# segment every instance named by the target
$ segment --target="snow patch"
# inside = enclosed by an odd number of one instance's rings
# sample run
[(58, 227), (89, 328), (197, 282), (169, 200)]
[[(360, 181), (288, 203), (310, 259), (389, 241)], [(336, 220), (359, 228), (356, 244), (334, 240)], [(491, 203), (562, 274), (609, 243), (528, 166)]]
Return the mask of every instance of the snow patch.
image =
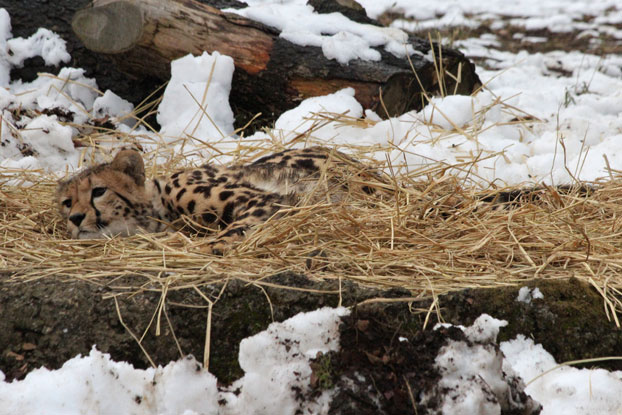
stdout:
[(131, 127), (134, 125), (134, 120), (125, 117), (132, 113), (134, 106), (133, 104), (123, 99), (108, 89), (104, 94), (104, 95), (95, 99), (93, 103), (92, 116), (97, 119), (108, 117), (112, 117), (113, 121), (117, 123), (122, 122)]
[(112, 361), (109, 355), (100, 352), (93, 348), (87, 357), (78, 356), (68, 361), (59, 369), (51, 371), (45, 368), (36, 369), (28, 374), (24, 380), (10, 383), (0, 383), (0, 400), (3, 404), (0, 413), (31, 415), (39, 414), (54, 415), (91, 414), (95, 413), (104, 415), (123, 414), (150, 414), (175, 415), (190, 411), (207, 414), (217, 414), (214, 408), (218, 408), (216, 378), (208, 372), (201, 369), (197, 362), (192, 358), (183, 359), (169, 364), (163, 368), (136, 369), (128, 363)]
[(128, 363), (111, 361), (110, 355), (102, 353), (93, 348), (88, 356), (79, 356), (67, 361), (59, 370), (37, 369), (29, 373), (22, 381), (4, 382), (5, 376), (0, 370), (0, 414), (38, 415), (119, 414), (151, 415), (206, 414), (256, 414), (289, 415), (296, 413), (326, 414), (330, 403), (331, 391), (326, 391), (316, 397), (302, 400), (296, 398), (297, 394), (309, 392), (311, 371), (308, 361), (318, 354), (338, 350), (340, 317), (350, 313), (346, 308), (327, 308), (301, 313), (281, 323), (273, 323), (264, 331), (241, 341), (239, 360), (245, 375), (228, 389), (219, 391), (216, 378), (190, 356), (162, 367), (145, 369), (136, 369)]
[(537, 287), (533, 288), (534, 289), (525, 286), (520, 288), (518, 294), (516, 301), (525, 303), (530, 304), (532, 300), (537, 299), (543, 299), (544, 297), (541, 291)]
[(22, 67), (24, 60), (37, 56), (41, 56), (46, 65), (57, 65), (69, 62), (70, 56), (66, 50), (66, 43), (61, 37), (47, 29), (43, 28), (39, 28), (33, 35), (26, 39), (20, 37), (12, 39), (10, 17), (8, 13), (5, 9), (0, 8), (0, 87), (8, 87), (10, 80), (10, 71), (12, 67)]
[(157, 120), (161, 127), (160, 133), (166, 142), (174, 143), (189, 137), (207, 141), (218, 140), (230, 135), (233, 131), (233, 113), (229, 104), (229, 96), (234, 66), (233, 59), (217, 52), (210, 55), (205, 51), (202, 55), (195, 57), (190, 54), (171, 62), (171, 78), (164, 92), (161, 104), (158, 109)]
[(344, 65), (354, 59), (360, 59), (368, 61), (380, 61), (380, 54), (374, 47), (383, 47), (387, 51), (398, 57), (405, 57), (414, 53), (414, 48), (408, 44), (408, 34), (396, 28), (386, 28), (373, 25), (354, 22), (340, 13), (319, 14), (304, 0), (243, 0), (249, 7), (242, 9), (236, 9), (230, 8), (223, 11), (235, 13), (278, 29), (281, 37), (293, 43), (303, 46), (312, 46), (321, 47), (325, 57), (329, 59), (334, 59)]
[(530, 399), (519, 399), (524, 387), (521, 379), (512, 371), (511, 367), (504, 365), (503, 355), (496, 344), (496, 339), (500, 327), (507, 325), (507, 321), (497, 320), (483, 313), (470, 327), (463, 328), (467, 341), (449, 340), (446, 346), (441, 348), (435, 360), (435, 364), (442, 378), (434, 388), (423, 395), (422, 402), (427, 405), (437, 401), (441, 414), (468, 414), (495, 415), (505, 411), (516, 411), (521, 410), (525, 413), (536, 413), (539, 405)]
[(557, 366), (556, 360), (539, 344), (534, 344), (533, 340), (519, 334), (514, 340), (502, 342), (500, 346), (508, 365), (523, 379), (527, 382), (526, 392), (544, 406), (541, 415), (555, 415), (570, 414), (577, 415), (610, 414), (617, 413), (622, 406), (622, 371), (611, 372), (603, 369), (579, 369), (568, 366), (563, 366), (546, 373)]

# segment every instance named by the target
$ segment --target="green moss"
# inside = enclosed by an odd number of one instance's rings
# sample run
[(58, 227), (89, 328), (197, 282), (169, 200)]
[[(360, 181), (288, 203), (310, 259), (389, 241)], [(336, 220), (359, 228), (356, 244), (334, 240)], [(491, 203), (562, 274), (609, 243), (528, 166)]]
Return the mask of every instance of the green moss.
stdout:
[[(238, 302), (233, 308), (229, 308), (226, 318), (221, 327), (221, 335), (216, 339), (212, 339), (212, 347), (210, 363), (210, 370), (223, 384), (228, 384), (241, 377), (244, 373), (238, 363), (239, 345), (241, 340), (265, 330), (271, 322), (271, 316), (264, 297), (248, 295), (247, 301)], [(220, 307), (231, 306), (230, 303), (223, 302), (222, 304), (217, 303), (213, 313), (217, 315)], [(223, 330), (226, 336), (222, 336)]]
[(325, 390), (332, 389), (335, 384), (335, 380), (337, 376), (331, 360), (332, 353), (323, 354), (318, 352), (318, 355), (310, 364), (312, 371), (312, 384), (316, 389)]
[[(539, 287), (545, 298), (534, 300), (528, 304), (516, 301), (519, 287), (473, 290), (452, 294), (442, 299), (443, 315), (450, 323), (469, 325), (482, 313), (487, 313), (496, 318), (508, 321), (508, 325), (501, 329), (498, 341), (513, 340), (519, 333), (533, 339), (535, 343), (539, 343), (560, 362), (613, 355), (617, 355), (622, 348), (622, 331), (605, 315), (602, 296), (589, 285), (574, 278), (566, 280), (550, 280), (532, 281), (525, 284), (531, 288)], [(619, 370), (622, 366), (620, 362), (603, 362), (602, 367)]]

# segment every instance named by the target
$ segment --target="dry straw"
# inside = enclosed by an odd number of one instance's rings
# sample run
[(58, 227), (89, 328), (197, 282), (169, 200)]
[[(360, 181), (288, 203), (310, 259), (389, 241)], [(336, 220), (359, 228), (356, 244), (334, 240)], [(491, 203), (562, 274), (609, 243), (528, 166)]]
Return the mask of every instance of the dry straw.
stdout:
[(542, 187), (535, 191), (525, 192), (514, 202), (503, 202), (510, 196), (517, 196), (516, 189), (485, 191), (464, 187), (464, 181), (444, 174), (448, 166), (438, 165), (376, 183), (379, 191), (371, 195), (353, 190), (341, 203), (329, 203), (320, 197), (309, 198), (298, 206), (284, 207), (288, 215), (270, 220), (222, 256), (206, 255), (201, 249), (207, 239), (181, 233), (137, 235), (133, 237), (83, 241), (66, 239), (64, 223), (60, 222), (53, 202), (54, 180), (40, 176), (24, 177), (32, 184), (19, 186), (3, 185), (0, 189), (0, 268), (14, 280), (29, 281), (54, 276), (116, 286), (117, 277), (134, 275), (132, 286), (118, 287), (130, 290), (171, 290), (191, 288), (231, 278), (255, 280), (285, 271), (292, 271), (323, 279), (348, 279), (370, 286), (406, 288), (419, 298), (467, 288), (515, 285), (533, 279), (579, 278), (596, 286), (602, 293), (610, 310), (621, 309), (622, 269), (622, 184), (612, 181), (600, 183), (591, 189)]
[[(516, 188), (484, 190), (470, 184), (469, 175), (474, 175), (472, 167), (480, 159), (497, 155), (481, 154), (454, 166), (435, 162), (407, 174), (396, 174), (375, 184), (379, 191), (371, 195), (353, 189), (345, 200), (331, 204), (320, 197), (308, 197), (297, 206), (283, 207), (287, 215), (269, 220), (223, 256), (206, 255), (202, 249), (208, 239), (181, 233), (137, 235), (133, 237), (83, 241), (66, 239), (65, 224), (59, 221), (53, 200), (55, 178), (24, 171), (0, 171), (0, 270), (14, 281), (29, 281), (49, 277), (86, 280), (132, 292), (143, 290), (161, 291), (164, 297), (169, 290), (189, 289), (233, 278), (255, 281), (285, 271), (294, 271), (314, 278), (350, 280), (369, 286), (405, 288), (412, 291), (414, 297), (433, 297), (446, 292), (468, 288), (516, 285), (534, 279), (579, 278), (595, 286), (603, 296), (608, 312), (622, 310), (622, 184), (613, 180), (594, 184), (590, 191), (581, 186), (563, 190), (544, 186), (533, 192), (524, 192), (515, 202), (503, 203), (504, 198), (517, 195)], [(283, 138), (275, 131), (268, 131), (268, 139), (258, 142), (228, 138), (228, 155), (239, 161), (247, 161), (298, 142), (310, 142), (314, 131), (333, 122), (335, 128), (354, 125), (363, 128), (372, 123), (344, 114), (316, 114), (308, 130), (291, 138)], [(75, 141), (92, 150), (91, 158), (122, 141), (136, 142), (135, 136), (92, 126), (81, 126), (85, 133)], [(162, 146), (155, 153), (167, 158), (166, 168), (151, 164), (147, 170), (151, 175), (167, 173), (184, 163), (184, 155)], [(482, 125), (476, 122), (466, 129), (456, 127), (449, 134), (459, 133), (467, 139), (476, 141)], [(203, 143), (203, 153), (218, 154), (220, 148), (193, 136), (180, 139)], [(528, 122), (532, 117), (521, 112), (516, 118), (517, 123)], [(517, 112), (500, 99), (496, 104), (504, 111)], [(155, 104), (144, 103), (139, 106), (149, 115)], [(358, 148), (360, 158), (365, 161), (365, 148)], [(462, 172), (461, 178), (449, 175), (448, 171)], [(324, 183), (319, 183), (317, 194), (324, 192)], [(383, 166), (396, 173), (399, 166)], [(354, 176), (343, 180), (355, 181), (361, 178)], [(145, 117), (133, 116), (142, 124)], [(142, 140), (156, 140), (146, 134)]]

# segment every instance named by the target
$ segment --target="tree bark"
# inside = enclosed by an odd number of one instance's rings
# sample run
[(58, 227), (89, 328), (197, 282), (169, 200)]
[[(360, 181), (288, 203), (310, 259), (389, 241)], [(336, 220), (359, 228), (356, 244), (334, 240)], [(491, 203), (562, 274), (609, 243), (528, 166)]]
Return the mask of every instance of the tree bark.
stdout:
[[(85, 48), (82, 43), (75, 35), (71, 26), (71, 21), (74, 13), (90, 4), (90, 0), (30, 0), (26, 1), (6, 0), (0, 0), (0, 6), (9, 12), (13, 37), (22, 37), (26, 38), (34, 34), (39, 27), (47, 28), (62, 37), (66, 44), (66, 50), (71, 54), (71, 61), (65, 65), (86, 70), (85, 76), (96, 79), (99, 91), (111, 90), (123, 98), (137, 105), (150, 97), (153, 93), (162, 83), (161, 79), (142, 75), (138, 77), (129, 75), (120, 71), (109, 55), (99, 54)], [(57, 74), (59, 70), (57, 66), (46, 65), (41, 57), (36, 56), (25, 60), (23, 66), (11, 68), (11, 79), (15, 81), (30, 82), (37, 78), (39, 73), (48, 73)], [(151, 108), (145, 108), (137, 115), (145, 118), (148, 123), (155, 125), (155, 116), (146, 116)]]
[[(481, 85), (472, 63), (457, 51), (434, 45), (437, 64), (416, 53), (409, 59), (398, 58), (383, 50), (379, 50), (383, 60), (376, 62), (353, 60), (347, 66), (325, 58), (320, 47), (301, 47), (280, 38), (276, 30), (235, 14), (225, 13), (215, 7), (193, 0), (94, 0), (90, 7), (77, 12), (72, 21), (74, 31), (88, 49), (113, 56), (120, 69), (126, 73), (150, 75), (165, 80), (170, 77), (170, 61), (190, 53), (197, 54), (216, 51), (233, 57), (236, 66), (231, 95), (233, 107), (249, 112), (278, 115), (306, 98), (331, 93), (346, 87), (354, 87), (357, 100), (365, 107), (374, 110), (381, 116), (394, 116), (413, 109), (420, 109), (425, 103), (421, 92), (432, 94), (445, 93), (470, 94)], [(412, 37), (408, 40), (415, 49), (427, 55), (432, 47), (427, 41)]]

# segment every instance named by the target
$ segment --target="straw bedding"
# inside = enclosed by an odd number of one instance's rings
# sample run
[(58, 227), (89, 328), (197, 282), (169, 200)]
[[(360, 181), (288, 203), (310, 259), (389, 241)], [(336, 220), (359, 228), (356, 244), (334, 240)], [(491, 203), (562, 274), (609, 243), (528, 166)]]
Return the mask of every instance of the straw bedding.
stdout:
[(622, 183), (615, 180), (594, 184), (587, 192), (585, 187), (564, 189), (546, 187), (520, 193), (514, 202), (501, 203), (515, 189), (481, 190), (465, 187), (460, 179), (442, 174), (447, 166), (437, 166), (407, 176), (391, 177), (375, 195), (353, 193), (341, 203), (331, 204), (316, 198), (298, 206), (285, 208), (289, 212), (284, 217), (270, 220), (222, 257), (201, 253), (206, 238), (183, 233), (153, 234), (93, 241), (68, 240), (53, 203), (55, 180), (30, 177), (34, 184), (19, 187), (4, 185), (0, 188), (0, 267), (14, 280), (25, 281), (52, 276), (85, 280), (115, 286), (117, 277), (132, 275), (135, 284), (118, 288), (132, 291), (185, 289), (234, 277), (251, 281), (287, 270), (317, 278), (353, 280), (366, 285), (407, 288), (416, 297), (428, 297), (459, 289), (513, 285), (535, 278), (548, 279), (576, 277), (592, 284), (603, 294), (607, 311), (622, 310)]

